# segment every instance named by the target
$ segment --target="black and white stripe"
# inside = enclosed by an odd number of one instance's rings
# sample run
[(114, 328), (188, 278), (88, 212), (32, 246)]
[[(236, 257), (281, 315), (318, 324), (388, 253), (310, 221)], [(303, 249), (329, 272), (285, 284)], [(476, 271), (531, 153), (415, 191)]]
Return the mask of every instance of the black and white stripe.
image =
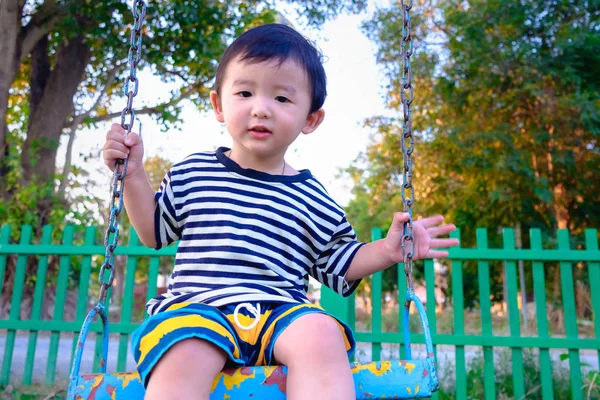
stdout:
[(309, 275), (344, 296), (350, 295), (358, 285), (359, 281), (347, 282), (345, 276), (353, 257), (362, 243), (357, 242), (354, 231), (346, 219), (342, 208), (333, 201), (319, 182), (306, 169), (293, 176), (279, 176), (242, 168), (225, 155), (226, 148), (220, 148), (215, 152), (193, 154), (174, 166), (166, 175), (156, 196), (155, 230), (158, 249), (179, 240), (174, 271), (169, 280), (167, 293), (150, 300), (146, 308), (151, 315), (179, 302), (198, 302), (218, 306), (242, 302), (274, 301), (279, 302), (307, 302), (306, 293)]

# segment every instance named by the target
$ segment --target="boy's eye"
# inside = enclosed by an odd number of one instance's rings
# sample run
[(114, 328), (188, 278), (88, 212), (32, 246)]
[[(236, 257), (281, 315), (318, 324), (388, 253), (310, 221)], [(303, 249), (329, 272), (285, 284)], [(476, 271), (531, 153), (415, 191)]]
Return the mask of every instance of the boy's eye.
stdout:
[(279, 96), (275, 97), (275, 100), (279, 102), (284, 103), (289, 102), (289, 99), (283, 96)]
[(250, 97), (253, 95), (248, 91), (242, 91), (237, 94), (241, 96), (242, 97)]

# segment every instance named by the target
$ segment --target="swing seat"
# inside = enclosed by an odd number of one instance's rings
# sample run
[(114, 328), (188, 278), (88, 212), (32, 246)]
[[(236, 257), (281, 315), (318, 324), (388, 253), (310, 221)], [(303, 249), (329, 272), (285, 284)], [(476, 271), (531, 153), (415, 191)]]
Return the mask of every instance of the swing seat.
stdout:
[[(432, 359), (428, 356), (425, 360), (401, 361), (389, 361), (373, 362), (365, 364), (355, 363), (351, 364), (357, 399), (406, 399), (430, 397), (438, 385), (435, 375), (430, 374)], [(285, 400), (285, 394), (287, 370), (286, 366), (266, 366), (262, 367), (247, 367), (225, 370), (218, 375), (213, 383), (210, 399), (215, 400), (229, 399), (233, 400), (252, 399)], [(76, 377), (71, 384), (74, 389), (68, 398), (77, 399), (113, 400), (111, 399), (143, 400), (145, 392), (138, 373), (117, 373), (113, 374), (84, 374)]]
[[(404, 310), (404, 343), (407, 360), (395, 361), (379, 361), (363, 364), (354, 362), (351, 366), (357, 399), (402, 399), (429, 398), (438, 388), (439, 384), (429, 326), (423, 305), (413, 290), (408, 290)], [(108, 322), (104, 306), (100, 301), (90, 312), (85, 320), (80, 334), (68, 387), (67, 400), (95, 399), (100, 400), (140, 400), (144, 398), (145, 391), (138, 373), (106, 373), (106, 363), (108, 352)], [(212, 387), (210, 399), (215, 400), (229, 399), (233, 400), (252, 399), (285, 400), (287, 370), (286, 366), (257, 366), (223, 370), (215, 379)], [(101, 318), (103, 329), (103, 346), (101, 363), (102, 374), (80, 374), (79, 369), (86, 338), (92, 321), (97, 315)], [(409, 310), (411, 302), (416, 306), (424, 332), (427, 356), (423, 359), (413, 360), (410, 345), (410, 333), (408, 328)]]

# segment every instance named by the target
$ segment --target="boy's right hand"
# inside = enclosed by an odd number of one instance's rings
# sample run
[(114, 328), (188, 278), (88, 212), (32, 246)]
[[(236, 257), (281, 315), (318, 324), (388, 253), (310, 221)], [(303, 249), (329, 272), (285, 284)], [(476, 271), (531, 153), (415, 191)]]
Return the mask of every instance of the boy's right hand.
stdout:
[(132, 132), (125, 136), (126, 132), (119, 123), (113, 123), (106, 136), (106, 142), (103, 148), (103, 157), (105, 163), (112, 172), (115, 167), (117, 159), (124, 159), (129, 155), (127, 170), (127, 176), (132, 176), (136, 172), (143, 168), (143, 142), (140, 136)]

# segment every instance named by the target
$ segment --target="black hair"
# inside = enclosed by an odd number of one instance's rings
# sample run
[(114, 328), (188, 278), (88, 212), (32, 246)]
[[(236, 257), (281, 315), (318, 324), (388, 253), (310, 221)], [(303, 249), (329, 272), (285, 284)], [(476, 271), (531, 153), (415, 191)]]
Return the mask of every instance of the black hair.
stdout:
[(257, 63), (275, 59), (281, 64), (290, 59), (298, 63), (305, 71), (311, 87), (311, 104), (310, 113), (319, 110), (323, 105), (326, 95), (326, 75), (322, 63), (322, 56), (313, 43), (292, 28), (282, 24), (267, 24), (250, 29), (238, 37), (226, 50), (222, 56), (215, 77), (215, 91), (220, 95), (222, 84), (228, 64), (238, 56), (242, 62)]

